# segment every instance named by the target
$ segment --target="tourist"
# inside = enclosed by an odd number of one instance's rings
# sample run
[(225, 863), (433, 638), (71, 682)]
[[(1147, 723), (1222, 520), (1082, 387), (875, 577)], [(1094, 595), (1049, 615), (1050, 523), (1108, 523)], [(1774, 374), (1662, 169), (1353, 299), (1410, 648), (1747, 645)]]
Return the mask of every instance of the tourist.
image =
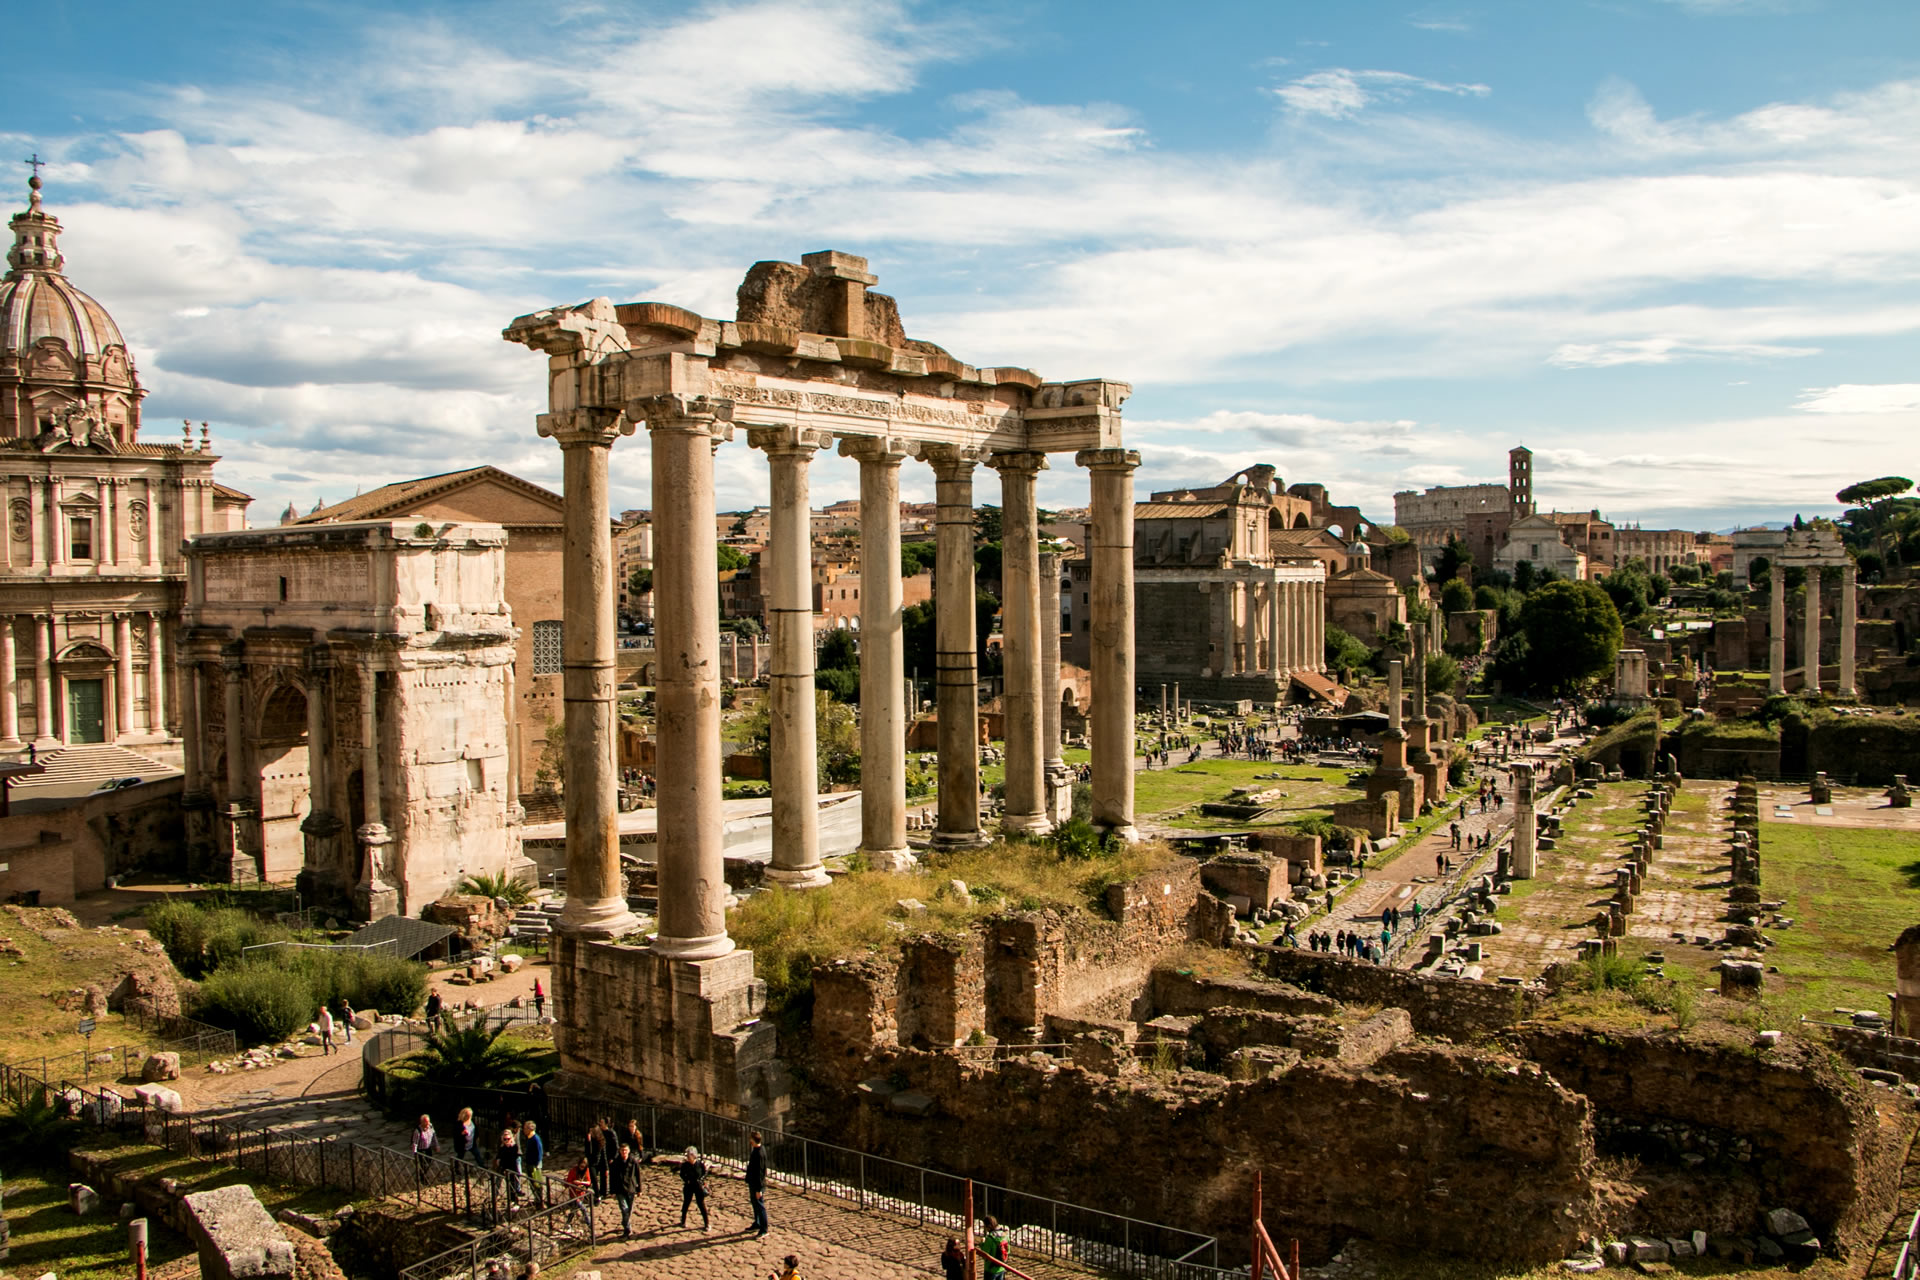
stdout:
[(626, 1126), (625, 1138), (630, 1145), (635, 1156), (645, 1163), (651, 1163), (650, 1159), (646, 1155), (646, 1149), (642, 1133), (636, 1120), (630, 1118)]
[(547, 1206), (547, 1195), (543, 1170), (544, 1142), (538, 1133), (535, 1121), (527, 1120), (522, 1125), (519, 1145), (522, 1168), (527, 1177), (531, 1198), (536, 1206), (543, 1208)]
[(586, 1157), (582, 1155), (567, 1172), (564, 1179), (570, 1205), (577, 1215), (583, 1229), (591, 1229), (589, 1207), (592, 1202), (588, 1197), (593, 1188), (591, 1175), (588, 1169)]
[(507, 1180), (509, 1206), (521, 1197), (521, 1158), (516, 1127), (510, 1117), (499, 1138), (496, 1153), (496, 1169)]
[(546, 1001), (545, 993), (540, 979), (536, 976), (533, 986), (532, 998), (537, 1018), (545, 1019), (544, 1009)]
[(442, 1008), (442, 998), (438, 990), (430, 991), (425, 1003), (424, 1012), (425, 1019), (430, 1022), (437, 1022), (440, 1016)]
[(688, 1146), (677, 1170), (682, 1182), (682, 1214), (679, 1225), (685, 1228), (689, 1208), (697, 1203), (702, 1216), (703, 1230), (711, 1228), (706, 1201), (706, 1180), (710, 1170), (695, 1146)]
[(750, 1150), (744, 1173), (745, 1184), (749, 1196), (752, 1219), (751, 1229), (756, 1239), (765, 1239), (770, 1230), (766, 1206), (766, 1186), (767, 1160), (760, 1133), (756, 1131), (750, 1135)]
[(1461, 848), (1461, 829), (1460, 825), (1457, 821), (1450, 823), (1449, 827), (1450, 839), (1450, 848)]
[(317, 1025), (324, 1057), (335, 1052), (334, 1035), (334, 1022), (332, 1012), (322, 1003), (319, 1010)]
[(411, 1149), (415, 1158), (417, 1176), (421, 1181), (425, 1180), (432, 1159), (437, 1153), (438, 1147), (437, 1136), (429, 1116), (423, 1113), (418, 1119), (416, 1127), (411, 1136)]
[(354, 1043), (354, 1025), (355, 1011), (348, 1000), (343, 996), (340, 1002), (342, 1012), (339, 1021), (344, 1034), (344, 1041), (348, 1046)]
[(1446, 860), (1444, 855), (1436, 854), (1436, 875), (1444, 875), (1446, 867)]
[(984, 1221), (985, 1232), (977, 1246), (987, 1259), (984, 1269), (984, 1280), (1003, 1280), (1007, 1273), (1003, 1264), (1009, 1260), (1009, 1246), (995, 1217), (987, 1216)]
[(1347, 950), (1348, 938), (1347, 932), (1343, 928), (1337, 931), (1335, 938), (1335, 945), (1337, 950), (1344, 954)]
[(629, 1141), (621, 1140), (619, 1153), (610, 1178), (613, 1192), (621, 1212), (623, 1238), (630, 1238), (632, 1234), (630, 1222), (633, 1205), (641, 1189), (643, 1172), (641, 1154)]
[(769, 1280), (800, 1280), (797, 1255), (789, 1254), (784, 1257), (781, 1268), (769, 1273)]
[(957, 1237), (949, 1237), (940, 1258), (943, 1280), (966, 1280), (967, 1268), (967, 1260), (965, 1251)]
[(477, 1131), (473, 1119), (473, 1113), (471, 1107), (462, 1107), (458, 1113), (454, 1139), (456, 1160), (478, 1163)]
[(608, 1120), (602, 1117), (591, 1126), (584, 1140), (584, 1151), (593, 1190), (598, 1197), (608, 1194), (608, 1172), (612, 1162), (613, 1133)]

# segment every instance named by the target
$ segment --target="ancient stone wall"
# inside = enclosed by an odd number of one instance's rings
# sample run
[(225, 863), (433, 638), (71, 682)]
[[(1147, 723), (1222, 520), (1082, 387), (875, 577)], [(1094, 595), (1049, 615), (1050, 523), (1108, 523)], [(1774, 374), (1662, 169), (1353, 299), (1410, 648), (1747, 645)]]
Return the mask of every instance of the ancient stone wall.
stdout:
[(1534, 1015), (1546, 998), (1545, 989), (1492, 984), (1463, 979), (1419, 974), (1295, 948), (1255, 947), (1256, 963), (1269, 976), (1309, 992), (1320, 993), (1343, 1002), (1397, 1007), (1408, 1010), (1418, 1034), (1464, 1040), (1491, 1033)]
[(1330, 1014), (1338, 1011), (1341, 1003), (1328, 996), (1307, 992), (1297, 987), (1262, 979), (1208, 978), (1164, 967), (1156, 969), (1151, 977), (1150, 1000), (1155, 1015), (1199, 1016), (1214, 1008), (1224, 1006), (1282, 1014)]
[(1750, 1232), (1759, 1213), (1785, 1204), (1806, 1217), (1822, 1237), (1854, 1231), (1875, 1218), (1883, 1226), (1893, 1178), (1915, 1127), (1912, 1105), (1887, 1092), (1879, 1115), (1864, 1086), (1819, 1046), (1785, 1037), (1773, 1048), (1756, 1049), (1741, 1031), (1716, 1040), (1699, 1033), (1684, 1039), (1657, 1034), (1601, 1034), (1586, 1030), (1528, 1025), (1507, 1040), (1564, 1085), (1592, 1100), (1601, 1152), (1631, 1156), (1647, 1164), (1692, 1167), (1700, 1183), (1718, 1182), (1718, 1197), (1698, 1196), (1670, 1221), (1646, 1221), (1647, 1230), (1683, 1229), (1682, 1216), (1709, 1231)]
[(184, 780), (175, 776), (89, 797), (61, 808), (15, 814), (0, 820), (0, 896), (39, 891), (39, 902), (50, 905), (71, 903), (77, 894), (103, 889), (107, 877), (145, 866), (184, 874), (183, 846), (185, 827), (179, 804)]
[(897, 1032), (900, 1043), (926, 1048), (957, 1045), (986, 1027), (986, 963), (984, 943), (978, 934), (959, 939), (927, 934), (906, 943), (899, 978)]
[[(1244, 1236), (1253, 1167), (1264, 1171), (1268, 1227), (1279, 1238), (1297, 1236), (1307, 1261), (1322, 1260), (1355, 1234), (1443, 1252), (1537, 1260), (1563, 1257), (1592, 1218), (1592, 1140), (1587, 1104), (1534, 1065), (1463, 1047), (1417, 1047), (1391, 1053), (1366, 1070), (1320, 1058), (1266, 1078), (1236, 1084), (1212, 1074), (1110, 1076), (1017, 1060), (986, 1066), (963, 1064), (956, 1056), (893, 1049), (874, 1065), (937, 1103), (925, 1117), (908, 1118), (850, 1096), (818, 1120), (854, 1147), (1132, 1216), (1220, 1234), (1236, 1253)], [(1075, 1141), (1059, 1141), (1068, 1122)]]

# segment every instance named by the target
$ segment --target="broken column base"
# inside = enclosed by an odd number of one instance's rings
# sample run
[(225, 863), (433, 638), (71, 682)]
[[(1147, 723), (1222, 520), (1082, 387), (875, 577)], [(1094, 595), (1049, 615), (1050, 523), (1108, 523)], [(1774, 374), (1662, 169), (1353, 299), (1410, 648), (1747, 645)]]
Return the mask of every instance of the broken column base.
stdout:
[(763, 1018), (767, 987), (753, 976), (752, 952), (740, 950), (709, 960), (671, 960), (645, 948), (560, 935), (553, 941), (553, 986), (561, 1020), (555, 1028), (562, 1070), (656, 1102), (704, 1110), (779, 1129), (791, 1105), (790, 1078), (777, 1055), (777, 1031)]

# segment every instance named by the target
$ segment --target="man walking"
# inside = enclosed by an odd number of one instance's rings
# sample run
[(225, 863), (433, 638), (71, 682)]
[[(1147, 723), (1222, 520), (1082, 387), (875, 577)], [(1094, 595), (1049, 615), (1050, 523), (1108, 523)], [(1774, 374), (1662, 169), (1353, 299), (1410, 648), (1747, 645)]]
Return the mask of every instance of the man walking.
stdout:
[(697, 1203), (702, 1216), (703, 1231), (710, 1229), (710, 1221), (706, 1201), (706, 1180), (709, 1170), (696, 1147), (689, 1146), (678, 1168), (683, 1191), (682, 1214), (679, 1225), (685, 1228), (688, 1209)]
[(623, 1238), (630, 1238), (632, 1234), (630, 1222), (632, 1209), (642, 1185), (642, 1155), (627, 1141), (623, 1140), (619, 1146), (619, 1155), (611, 1173), (613, 1191), (621, 1212)]
[(334, 1020), (330, 1009), (323, 1003), (320, 1007), (317, 1024), (324, 1056), (335, 1053), (334, 1034)]
[(418, 1119), (416, 1128), (411, 1137), (411, 1149), (414, 1154), (418, 1181), (425, 1182), (432, 1158), (438, 1153), (437, 1135), (433, 1127), (430, 1116), (423, 1114)]
[(765, 1189), (767, 1165), (765, 1150), (759, 1132), (753, 1132), (750, 1137), (750, 1152), (745, 1168), (745, 1182), (749, 1197), (752, 1216), (751, 1230), (755, 1239), (764, 1239), (770, 1231), (766, 1207)]

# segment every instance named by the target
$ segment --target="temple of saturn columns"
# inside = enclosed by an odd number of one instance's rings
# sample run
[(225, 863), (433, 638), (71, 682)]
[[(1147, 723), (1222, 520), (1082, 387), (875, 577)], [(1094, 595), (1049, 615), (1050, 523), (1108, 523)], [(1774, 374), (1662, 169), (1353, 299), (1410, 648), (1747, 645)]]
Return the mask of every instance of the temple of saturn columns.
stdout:
[(1789, 530), (1772, 562), (1770, 578), (1769, 645), (1769, 693), (1785, 693), (1787, 662), (1787, 615), (1784, 579), (1786, 568), (1802, 568), (1805, 572), (1804, 632), (1802, 645), (1803, 693), (1816, 697), (1821, 691), (1821, 601), (1824, 570), (1837, 568), (1839, 579), (1838, 616), (1838, 697), (1856, 697), (1857, 588), (1855, 564), (1832, 529)]
[[(898, 519), (899, 468), (911, 458), (933, 468), (938, 503), (935, 579), (939, 796), (934, 848), (985, 843), (980, 814), (973, 538), (976, 466), (998, 471), (1003, 511), (1007, 833), (1034, 834), (1050, 829), (1045, 656), (1051, 596), (1042, 579), (1034, 487), (1051, 454), (1067, 453), (1091, 474), (1092, 814), (1099, 828), (1133, 838), (1133, 472), (1140, 458), (1122, 446), (1120, 408), (1131, 388), (1113, 380), (1046, 382), (1024, 368), (976, 368), (904, 333), (893, 298), (874, 293), (864, 258), (824, 251), (794, 263), (756, 263), (739, 289), (737, 319), (717, 321), (669, 304), (592, 301), (517, 318), (502, 335), (549, 357), (549, 407), (537, 427), (563, 449), (566, 547), (563, 612), (568, 897), (554, 959), (562, 1069), (598, 1082), (777, 1122), (784, 1092), (750, 959), (727, 935), (723, 871), (721, 722), (713, 456), (737, 432), (769, 458), (771, 530), (768, 548), (774, 881), (798, 888), (826, 883), (818, 848), (808, 481), (810, 461), (830, 445), (860, 463), (862, 512), (861, 691), (863, 852), (872, 867), (907, 864), (904, 676)], [(658, 921), (646, 948), (610, 943), (635, 930), (618, 858), (615, 764), (615, 576), (609, 537), (608, 459), (615, 442), (644, 426), (650, 439), (655, 549)]]

